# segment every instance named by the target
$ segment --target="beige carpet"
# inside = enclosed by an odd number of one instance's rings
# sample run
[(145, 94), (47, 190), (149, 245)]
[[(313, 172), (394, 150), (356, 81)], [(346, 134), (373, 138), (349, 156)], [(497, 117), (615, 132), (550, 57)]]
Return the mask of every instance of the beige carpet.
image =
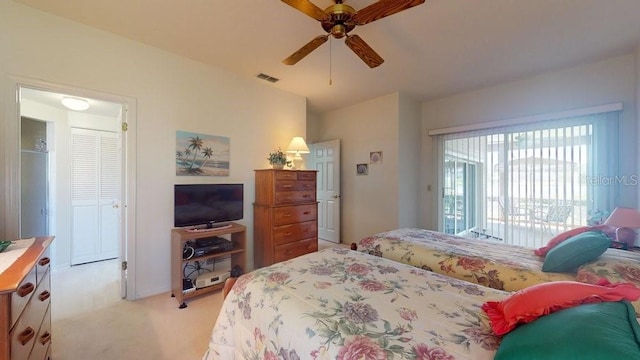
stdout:
[[(52, 273), (52, 360), (66, 360), (87, 359), (96, 360), (171, 359), (190, 360), (201, 359), (206, 350), (210, 334), (222, 304), (222, 292), (217, 292), (188, 300), (186, 309), (179, 309), (177, 301), (167, 293), (158, 295), (135, 301), (121, 300), (119, 294), (119, 263), (116, 259), (83, 265), (75, 266), (68, 270)], [(319, 249), (337, 246), (349, 247), (348, 245), (319, 241)]]
[[(119, 300), (117, 279), (118, 269), (115, 261), (73, 267), (70, 271), (52, 274), (52, 359), (57, 360), (94, 359), (116, 359), (120, 360), (135, 359), (201, 359), (206, 349), (209, 337), (222, 303), (222, 293), (218, 292), (189, 300), (187, 309), (178, 309), (178, 302), (167, 293), (135, 301)], [(97, 278), (106, 275), (106, 280)]]

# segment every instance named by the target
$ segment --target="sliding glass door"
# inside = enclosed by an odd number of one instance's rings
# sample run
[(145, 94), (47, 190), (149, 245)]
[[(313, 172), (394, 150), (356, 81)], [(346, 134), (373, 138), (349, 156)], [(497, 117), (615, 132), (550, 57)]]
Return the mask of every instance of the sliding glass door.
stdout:
[(590, 210), (606, 208), (610, 211), (613, 189), (594, 185), (594, 178), (603, 174), (616, 174), (613, 161), (605, 162), (597, 150), (606, 147), (610, 154), (616, 144), (607, 144), (610, 138), (609, 133), (617, 130), (617, 121), (605, 117), (590, 116), (557, 121), (522, 125), (443, 135), (439, 140), (440, 149), (442, 196), (441, 230), (447, 233), (458, 234), (471, 237), (491, 238), (513, 244), (531, 247), (540, 247), (555, 234), (586, 224)]
[(450, 158), (445, 160), (444, 171), (443, 203), (444, 215), (444, 232), (454, 234), (471, 229), (476, 225), (476, 201), (477, 197), (476, 190), (478, 182), (477, 175), (477, 165), (466, 161)]

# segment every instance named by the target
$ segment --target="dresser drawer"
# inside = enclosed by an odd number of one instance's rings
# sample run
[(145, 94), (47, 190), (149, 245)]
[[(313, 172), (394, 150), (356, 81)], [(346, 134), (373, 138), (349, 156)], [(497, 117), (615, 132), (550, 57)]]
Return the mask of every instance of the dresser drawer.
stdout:
[(274, 242), (275, 245), (280, 245), (308, 238), (317, 236), (317, 221), (309, 221), (307, 222), (297, 223), (295, 224), (285, 225), (274, 228), (273, 232)]
[(47, 356), (50, 347), (51, 339), (51, 332), (50, 309), (49, 305), (43, 321), (37, 336), (36, 336), (34, 345), (29, 360), (45, 360)]
[(297, 173), (293, 171), (283, 170), (279, 171), (277, 170), (275, 171), (274, 172), (274, 178), (277, 180), (296, 180), (298, 176), (297, 177)]
[(29, 311), (33, 313), (28, 315), (41, 320), (37, 320), (42, 322), (42, 318), (47, 310), (50, 304), (51, 298), (50, 276), (50, 272), (47, 272), (38, 286), (36, 291), (31, 300), (29, 306)]
[(275, 189), (277, 193), (287, 191), (292, 191), (296, 190), (296, 183), (298, 183), (294, 180), (277, 180), (275, 184)]
[(275, 203), (278, 204), (299, 203), (304, 202), (311, 202), (316, 200), (316, 190), (310, 191), (287, 191), (277, 192), (275, 195)]
[(36, 290), (36, 268), (34, 267), (22, 281), (15, 292), (10, 296), (12, 296), (11, 303), (11, 324), (10, 329), (14, 325), (22, 312)]
[(291, 259), (295, 257), (303, 255), (308, 253), (317, 251), (317, 238), (312, 238), (304, 240), (283, 245), (275, 247), (274, 252), (274, 258), (275, 262), (279, 262)]
[(297, 181), (296, 186), (296, 190), (300, 190), (311, 191), (315, 192), (316, 190), (316, 182), (313, 180), (300, 180), (302, 181)]
[(297, 175), (297, 179), (300, 180), (313, 180), (315, 183), (316, 177), (316, 172), (314, 171), (308, 171), (304, 172), (298, 172)]
[(11, 360), (22, 360), (27, 359), (33, 347), (42, 319), (41, 316), (39, 320), (33, 316), (33, 313), (29, 311), (31, 306), (30, 302), (25, 308), (25, 311), (18, 321), (10, 334), (11, 350)]
[(39, 284), (49, 269), (50, 265), (50, 258), (49, 256), (50, 250), (48, 247), (45, 252), (40, 258), (37, 263), (36, 270), (37, 283)]
[(313, 180), (304, 180), (300, 181), (290, 180), (278, 180), (275, 185), (276, 193), (288, 191), (298, 191), (302, 190), (311, 191), (316, 191), (316, 182)]
[(317, 204), (311, 204), (307, 205), (303, 205), (280, 207), (274, 208), (274, 225), (277, 226), (296, 223), (309, 221), (316, 220)]
[(26, 305), (22, 314), (16, 324), (11, 334), (11, 360), (19, 360), (27, 359), (34, 345), (38, 339), (38, 334), (46, 314), (48, 312), (50, 301), (50, 284), (49, 273), (48, 271), (35, 291), (30, 302)]

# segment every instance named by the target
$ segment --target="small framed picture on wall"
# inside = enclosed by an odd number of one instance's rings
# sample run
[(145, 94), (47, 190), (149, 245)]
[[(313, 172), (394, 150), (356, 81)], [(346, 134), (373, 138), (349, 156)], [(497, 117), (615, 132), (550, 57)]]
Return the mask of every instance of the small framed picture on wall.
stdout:
[(370, 163), (373, 164), (381, 164), (383, 161), (383, 152), (381, 151), (373, 151), (375, 152), (370, 152)]
[(357, 175), (368, 175), (368, 164), (357, 164), (356, 167), (356, 171)]

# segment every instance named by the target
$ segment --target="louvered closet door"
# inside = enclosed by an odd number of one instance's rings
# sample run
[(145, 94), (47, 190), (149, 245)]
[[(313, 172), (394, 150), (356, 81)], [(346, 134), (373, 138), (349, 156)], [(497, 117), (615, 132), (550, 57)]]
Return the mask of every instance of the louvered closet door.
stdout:
[(120, 229), (119, 208), (120, 201), (121, 177), (120, 134), (101, 131), (74, 128), (71, 132), (72, 140), (72, 167), (71, 186), (72, 208), (71, 261), (72, 265), (114, 258), (118, 257), (118, 249)]

